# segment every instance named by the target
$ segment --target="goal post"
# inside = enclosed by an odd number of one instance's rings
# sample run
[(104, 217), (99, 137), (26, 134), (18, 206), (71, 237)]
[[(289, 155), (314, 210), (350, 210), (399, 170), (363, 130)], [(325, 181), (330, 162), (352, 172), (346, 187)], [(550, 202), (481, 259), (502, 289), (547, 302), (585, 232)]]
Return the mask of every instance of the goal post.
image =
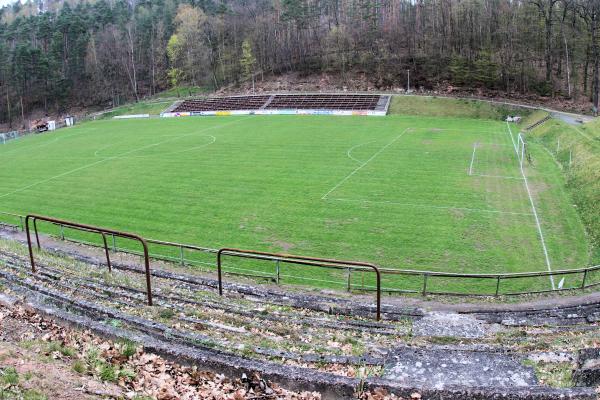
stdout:
[(526, 158), (531, 164), (531, 160), (529, 152), (528, 153), (527, 143), (523, 134), (519, 132), (517, 140), (517, 156), (519, 163), (520, 167), (523, 168), (524, 162)]

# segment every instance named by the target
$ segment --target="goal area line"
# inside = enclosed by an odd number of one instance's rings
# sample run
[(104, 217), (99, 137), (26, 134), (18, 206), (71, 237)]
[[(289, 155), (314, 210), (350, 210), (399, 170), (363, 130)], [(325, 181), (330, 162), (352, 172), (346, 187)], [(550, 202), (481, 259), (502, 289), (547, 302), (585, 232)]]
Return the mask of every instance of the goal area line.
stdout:
[[(523, 177), (519, 176), (491, 175), (493, 174), (478, 174), (474, 173), (476, 164), (475, 162), (476, 158), (476, 151), (480, 146), (493, 145), (495, 144), (475, 142), (474, 141), (472, 154), (467, 174), (470, 176), (478, 177), (493, 178), (500, 179), (504, 179), (523, 180)], [(501, 146), (507, 146), (512, 148), (512, 146), (507, 144), (508, 145), (498, 145)]]

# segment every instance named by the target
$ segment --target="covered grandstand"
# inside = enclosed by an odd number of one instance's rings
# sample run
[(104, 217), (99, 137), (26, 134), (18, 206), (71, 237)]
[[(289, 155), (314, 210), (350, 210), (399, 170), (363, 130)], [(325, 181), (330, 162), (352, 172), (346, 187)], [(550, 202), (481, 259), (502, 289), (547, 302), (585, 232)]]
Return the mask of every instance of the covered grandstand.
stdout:
[(255, 114), (271, 115), (276, 114), (318, 114), (341, 115), (386, 115), (388, 109), (391, 96), (387, 95), (353, 94), (275, 94), (271, 95), (257, 95), (218, 97), (185, 100), (174, 104), (167, 110), (160, 115), (166, 117), (201, 115), (232, 115)]

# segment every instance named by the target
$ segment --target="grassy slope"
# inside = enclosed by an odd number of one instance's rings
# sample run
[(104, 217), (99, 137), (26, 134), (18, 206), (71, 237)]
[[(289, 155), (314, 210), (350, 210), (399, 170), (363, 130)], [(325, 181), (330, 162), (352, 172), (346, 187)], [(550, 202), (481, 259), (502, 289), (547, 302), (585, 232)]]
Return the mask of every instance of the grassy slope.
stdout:
[(527, 128), (529, 126), (543, 119), (549, 115), (549, 113), (545, 111), (541, 110), (535, 110), (528, 115), (521, 121), (520, 125), (521, 129)]
[[(592, 262), (596, 264), (600, 263), (600, 122), (595, 121), (582, 126), (571, 126), (561, 121), (551, 120), (533, 130), (531, 134), (553, 157), (561, 166), (564, 170), (567, 182), (566, 186), (574, 201), (585, 225), (592, 244)], [(568, 163), (572, 154), (572, 164)], [(560, 140), (560, 147), (557, 146)]]
[(115, 108), (108, 112), (102, 114), (101, 118), (105, 119), (109, 119), (115, 116), (125, 115), (132, 114), (143, 114), (158, 115), (164, 110), (172, 104), (173, 104), (173, 100), (168, 100), (164, 101), (144, 101), (137, 103), (133, 103), (122, 106)]
[(498, 104), (480, 101), (464, 99), (456, 99), (441, 97), (407, 96), (400, 95), (392, 96), (392, 102), (389, 109), (389, 114), (416, 115), (450, 117), (471, 118), (497, 120), (502, 120), (508, 115), (516, 115), (527, 116), (531, 113), (530, 109), (509, 106)]
[[(152, 238), (186, 242), (213, 247), (232, 246), (373, 261), (389, 267), (471, 272), (512, 272), (545, 269), (537, 235), (524, 188), (519, 180), (467, 176), (474, 142), (481, 143), (474, 168), (478, 174), (519, 176), (505, 123), (480, 120), (391, 116), (386, 118), (259, 116), (249, 117), (168, 119), (128, 121), (97, 121), (50, 134), (26, 138), (0, 148), (6, 167), (0, 171), (0, 209), (22, 213), (33, 212), (138, 232)], [(578, 267), (588, 259), (584, 235), (573, 220), (575, 213), (565, 192), (551, 190), (538, 197), (560, 216), (548, 233), (552, 258), (562, 267)], [(561, 173), (550, 160), (539, 164), (544, 170), (536, 178), (540, 187), (562, 185)], [(324, 276), (308, 269), (301, 273), (306, 277)], [(548, 288), (546, 279), (530, 284)], [(398, 137), (408, 126), (414, 130)], [(431, 287), (443, 285), (432, 278)], [(403, 285), (419, 284), (408, 280), (402, 280)], [(329, 277), (343, 282), (344, 276)], [(516, 281), (507, 284), (520, 289)], [(321, 197), (335, 187), (325, 200)]]
[(157, 94), (149, 100), (144, 100), (137, 103), (129, 103), (115, 108), (110, 111), (103, 114), (101, 118), (106, 119), (121, 115), (134, 114), (143, 114), (158, 115), (174, 102), (181, 97), (194, 96), (206, 93), (206, 89), (198, 87), (183, 87), (178, 90), (176, 89), (171, 89)]

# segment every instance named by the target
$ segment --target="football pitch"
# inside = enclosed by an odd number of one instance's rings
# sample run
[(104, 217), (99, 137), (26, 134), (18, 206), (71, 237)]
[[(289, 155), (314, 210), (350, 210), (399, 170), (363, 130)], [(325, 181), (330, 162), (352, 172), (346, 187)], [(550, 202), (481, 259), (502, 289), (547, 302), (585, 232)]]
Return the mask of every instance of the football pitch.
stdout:
[[(233, 247), (372, 262), (388, 268), (468, 273), (502, 273), (580, 268), (588, 265), (589, 253), (585, 230), (565, 188), (564, 175), (541, 145), (529, 144), (531, 162), (525, 161), (524, 178), (515, 149), (519, 127), (499, 121), (424, 117), (234, 116), (89, 122), (52, 133), (27, 137), (0, 145), (0, 211), (23, 214), (36, 213), (138, 233), (146, 237), (213, 248)], [(554, 282), (548, 277), (506, 282), (519, 290), (528, 285), (541, 290), (551, 288)], [(297, 273), (306, 278), (334, 282), (330, 273), (315, 269)], [(399, 277), (393, 285), (410, 285)]]

